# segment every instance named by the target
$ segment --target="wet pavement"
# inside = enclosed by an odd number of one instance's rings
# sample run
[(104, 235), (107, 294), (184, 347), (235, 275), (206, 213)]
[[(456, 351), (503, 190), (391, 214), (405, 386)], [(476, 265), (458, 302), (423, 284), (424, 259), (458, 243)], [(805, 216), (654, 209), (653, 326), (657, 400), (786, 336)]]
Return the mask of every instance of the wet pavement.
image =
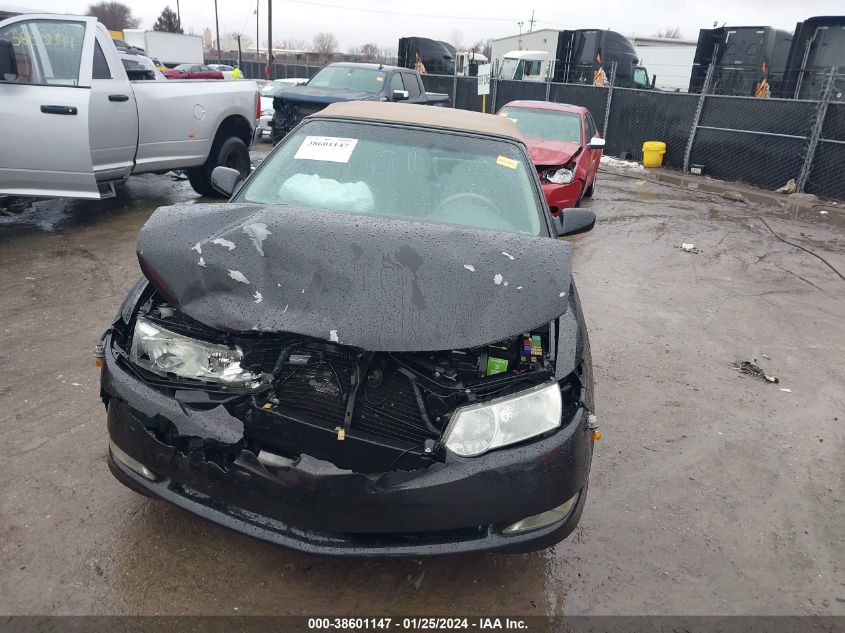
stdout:
[[(639, 175), (602, 173), (591, 205), (599, 219), (594, 232), (576, 239), (575, 274), (590, 329), (596, 375), (596, 397), (603, 438), (596, 446), (588, 501), (579, 527), (567, 541), (529, 556), (479, 555), (419, 560), (328, 559), (290, 552), (229, 531), (166, 504), (139, 496), (114, 481), (106, 466), (106, 431), (92, 349), (139, 272), (134, 250), (137, 231), (157, 205), (199, 199), (186, 182), (156, 175), (131, 179), (116, 199), (99, 202), (49, 202), (20, 215), (0, 217), (0, 598), (1, 614), (587, 614), (845, 614), (845, 492), (842, 457), (845, 452), (845, 283), (814, 256), (777, 240), (761, 222), (845, 272), (845, 232), (836, 214), (800, 215), (644, 180)], [(781, 382), (770, 384), (732, 370), (732, 362), (754, 359)], [(693, 243), (699, 252), (683, 252), (681, 242)]]

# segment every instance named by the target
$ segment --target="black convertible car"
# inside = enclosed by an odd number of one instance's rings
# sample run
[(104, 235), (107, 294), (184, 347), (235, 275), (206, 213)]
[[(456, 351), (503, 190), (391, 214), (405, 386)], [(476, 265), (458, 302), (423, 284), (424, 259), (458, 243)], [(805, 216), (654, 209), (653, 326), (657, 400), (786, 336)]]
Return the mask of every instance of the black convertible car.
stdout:
[(526, 551), (553, 545), (574, 530), (585, 504), (596, 427), (589, 342), (571, 270), (571, 245), (557, 237), (590, 230), (596, 218), (588, 209), (567, 210), (554, 220), (547, 210), (533, 164), (513, 122), (504, 117), (386, 102), (333, 104), (296, 127), (244, 183), (236, 171), (219, 166), (212, 175), (216, 187), (233, 196), (229, 203), (160, 207), (141, 230), (137, 250), (144, 277), (128, 295), (98, 349), (102, 368), (101, 397), (106, 406), (112, 473), (125, 485), (247, 534), (302, 551), (339, 555), (418, 555), (487, 550)]

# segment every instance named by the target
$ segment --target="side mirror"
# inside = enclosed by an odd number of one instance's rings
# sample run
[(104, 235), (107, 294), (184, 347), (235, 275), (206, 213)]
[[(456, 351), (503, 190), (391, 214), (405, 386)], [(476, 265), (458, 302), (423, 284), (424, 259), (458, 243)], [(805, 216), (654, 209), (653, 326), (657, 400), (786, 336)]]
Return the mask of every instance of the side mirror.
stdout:
[(593, 229), (596, 219), (595, 213), (591, 209), (572, 208), (562, 210), (557, 217), (553, 219), (553, 224), (557, 237), (562, 237), (574, 235), (587, 232)]
[(406, 90), (394, 90), (392, 93), (392, 100), (396, 101), (409, 100), (409, 92)]
[(5, 81), (16, 81), (18, 77), (18, 72), (17, 63), (13, 46), (10, 40), (4, 39), (0, 39), (0, 80)]
[(587, 146), (588, 149), (603, 149), (606, 143), (605, 139), (598, 137), (593, 137), (589, 142)]
[(223, 166), (216, 166), (212, 172), (211, 177), (211, 185), (219, 192), (228, 196), (232, 195), (241, 179), (241, 175), (239, 171), (235, 169)]

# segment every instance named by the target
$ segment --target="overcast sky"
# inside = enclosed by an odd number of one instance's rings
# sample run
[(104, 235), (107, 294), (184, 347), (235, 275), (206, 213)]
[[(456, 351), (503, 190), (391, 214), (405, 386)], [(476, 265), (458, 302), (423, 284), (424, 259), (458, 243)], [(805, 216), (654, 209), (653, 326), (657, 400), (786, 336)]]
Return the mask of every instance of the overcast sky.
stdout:
[[(336, 35), (343, 51), (367, 42), (395, 48), (399, 37), (412, 35), (451, 40), (454, 32), (459, 32), (465, 45), (482, 38), (508, 36), (519, 32), (518, 22), (524, 22), (523, 29), (528, 30), (532, 12), (532, 4), (516, 0), (488, 0), (484, 2), (457, 2), (446, 0), (273, 0), (273, 39), (277, 42), (290, 37), (310, 41), (315, 32), (328, 31)], [(793, 31), (796, 22), (812, 16), (843, 14), (844, 0), (707, 0), (703, 1), (655, 0), (640, 2), (618, 0), (555, 2), (545, 0), (534, 5), (535, 28), (609, 28), (630, 35), (646, 36), (668, 28), (680, 27), (683, 38), (696, 39), (699, 28), (711, 28), (715, 21), (732, 25), (768, 25)], [(240, 32), (254, 40), (256, 30), (255, 7), (259, 3), (261, 42), (267, 39), (267, 0), (218, 0), (221, 37), (230, 32)], [(183, 26), (200, 34), (208, 26), (214, 33), (214, 0), (179, 0)], [(12, 0), (11, 4), (52, 12), (86, 13), (90, 0)], [(176, 0), (124, 0), (142, 21), (141, 27), (150, 28), (163, 7), (170, 2), (175, 11)]]

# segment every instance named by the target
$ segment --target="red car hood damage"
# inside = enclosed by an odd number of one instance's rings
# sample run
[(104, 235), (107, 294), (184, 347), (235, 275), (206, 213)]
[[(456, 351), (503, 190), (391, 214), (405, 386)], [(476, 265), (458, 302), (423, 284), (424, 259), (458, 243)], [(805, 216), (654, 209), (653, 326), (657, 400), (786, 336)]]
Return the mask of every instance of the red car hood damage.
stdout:
[(561, 166), (571, 161), (581, 151), (581, 145), (576, 142), (570, 142), (552, 141), (544, 139), (525, 137), (525, 142), (529, 151), (530, 156), (535, 166)]

